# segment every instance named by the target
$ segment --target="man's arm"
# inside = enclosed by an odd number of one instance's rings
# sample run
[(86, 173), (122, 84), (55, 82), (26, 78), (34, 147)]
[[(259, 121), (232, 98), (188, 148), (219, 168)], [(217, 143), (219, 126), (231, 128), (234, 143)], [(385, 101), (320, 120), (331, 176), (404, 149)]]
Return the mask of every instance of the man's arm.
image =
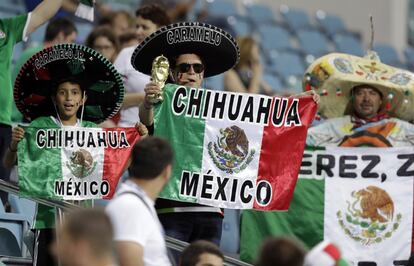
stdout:
[(116, 241), (116, 248), (119, 258), (119, 260), (120, 266), (144, 266), (144, 262), (143, 258), (144, 254), (144, 250), (142, 246), (139, 244), (134, 242), (124, 241)]
[(133, 107), (139, 106), (144, 100), (145, 96), (145, 93), (141, 92), (132, 92), (130, 93), (126, 93), (124, 99), (122, 107), (123, 109)]
[(32, 11), (30, 20), (26, 31), (26, 35), (28, 35), (33, 32), (40, 26), (53, 17), (57, 12), (62, 5), (63, 0), (44, 0)]

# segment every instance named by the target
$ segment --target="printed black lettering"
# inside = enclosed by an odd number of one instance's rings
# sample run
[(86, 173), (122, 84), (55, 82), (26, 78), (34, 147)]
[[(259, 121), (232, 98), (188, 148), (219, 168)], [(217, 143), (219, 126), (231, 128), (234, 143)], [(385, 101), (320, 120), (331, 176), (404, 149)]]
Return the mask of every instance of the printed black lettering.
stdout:
[(414, 163), (414, 154), (401, 154), (397, 156), (398, 159), (405, 160), (404, 164), (399, 168), (397, 172), (397, 176), (402, 177), (410, 177), (414, 176), (414, 170), (409, 170), (409, 169)]
[(374, 168), (374, 167), (380, 163), (380, 156), (376, 155), (364, 155), (360, 158), (364, 161), (369, 161), (368, 165), (362, 170), (361, 175), (364, 178), (378, 178), (379, 176), (379, 174), (375, 172), (371, 172)]
[(359, 158), (356, 156), (348, 155), (344, 155), (339, 157), (339, 177), (348, 178), (356, 178), (358, 174), (350, 172), (346, 172), (346, 170), (356, 169), (357, 167), (357, 165), (353, 163), (347, 163), (347, 160), (350, 161), (352, 160), (355, 161)]
[(213, 180), (213, 176), (211, 175), (204, 175), (203, 178), (203, 182), (202, 186), (201, 195), (202, 198), (211, 199), (212, 197), (212, 196), (211, 192), (208, 192), (208, 190), (212, 190), (212, 186), (211, 181)]
[(183, 171), (182, 174), (181, 179), (180, 194), (182, 195), (196, 197), (198, 184), (199, 178), (199, 174), (197, 173), (192, 173), (190, 179), (190, 172), (186, 171)]
[(218, 200), (219, 197), (221, 197), (221, 200), (225, 201), (227, 200), (225, 192), (225, 188), (229, 180), (228, 178), (223, 178), (223, 181), (221, 181), (221, 177), (217, 176), (217, 183), (218, 187), (216, 195), (214, 199), (217, 200)]
[[(333, 155), (325, 154), (318, 154), (317, 157), (316, 174), (320, 176), (321, 174), (322, 176), (322, 171), (326, 171), (325, 172), (328, 177), (333, 177), (334, 173), (333, 175), (332, 168), (336, 167), (335, 166), (335, 158)], [(323, 164), (324, 160), (326, 161), (327, 159), (327, 164)]]
[(248, 186), (250, 189), (253, 188), (253, 184), (251, 180), (246, 180), (241, 186), (240, 195), (241, 201), (246, 204), (250, 202), (252, 199), (252, 195), (249, 193), (246, 197), (246, 195), (245, 191)]

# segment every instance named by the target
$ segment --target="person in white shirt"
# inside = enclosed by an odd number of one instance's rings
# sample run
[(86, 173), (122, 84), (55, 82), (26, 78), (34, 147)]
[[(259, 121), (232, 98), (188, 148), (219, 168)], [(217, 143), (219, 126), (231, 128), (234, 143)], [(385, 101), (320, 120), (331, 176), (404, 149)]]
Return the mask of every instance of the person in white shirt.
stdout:
[[(150, 81), (150, 77), (142, 73), (135, 70), (131, 64), (131, 58), (136, 47), (134, 46), (122, 49), (117, 58), (114, 64), (117, 70), (122, 76), (126, 91), (122, 108), (120, 115), (120, 120), (118, 125), (122, 127), (129, 127), (135, 125), (139, 110), (138, 107), (144, 100), (144, 86)], [(136, 12), (136, 33), (139, 43), (158, 29), (163, 26), (170, 24), (170, 20), (165, 10), (159, 6), (154, 4), (149, 5), (145, 5), (139, 8)]]
[(120, 266), (167, 266), (171, 265), (168, 255), (165, 242), (163, 229), (158, 219), (154, 206), (155, 200), (169, 179), (172, 169), (173, 152), (170, 145), (167, 141), (157, 137), (147, 137), (137, 143), (133, 150), (131, 157), (131, 164), (129, 167), (129, 178), (121, 187), (116, 196), (109, 204), (106, 208), (106, 212), (109, 216), (112, 222), (114, 229), (114, 238), (119, 259)]

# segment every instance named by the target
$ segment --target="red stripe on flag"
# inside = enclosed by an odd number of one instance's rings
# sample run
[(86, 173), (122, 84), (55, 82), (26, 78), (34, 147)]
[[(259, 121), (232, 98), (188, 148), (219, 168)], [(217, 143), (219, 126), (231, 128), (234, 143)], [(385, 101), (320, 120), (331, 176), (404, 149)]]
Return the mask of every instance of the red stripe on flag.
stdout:
[[(264, 206), (259, 204), (256, 197), (254, 204), (254, 209), (265, 210), (288, 210), (297, 180), (306, 142), (307, 129), (311, 124), (315, 116), (317, 110), (317, 106), (310, 96), (299, 98), (299, 113), (302, 126), (284, 127), (286, 126), (276, 127), (271, 123), (263, 128), (263, 135), (258, 172), (257, 185), (262, 181), (267, 181), (272, 186), (272, 197), (271, 202)], [(287, 110), (293, 101), (293, 98), (289, 98), (289, 102)], [(272, 103), (272, 110), (275, 103), (275, 97)]]
[(110, 147), (105, 148), (104, 154), (103, 180), (109, 181), (110, 187), (110, 191), (108, 195), (103, 198), (106, 199), (111, 199), (113, 196), (118, 182), (124, 171), (129, 158), (133, 147), (140, 137), (138, 133), (135, 128), (103, 128), (103, 130), (107, 132), (112, 131), (117, 132), (118, 136), (123, 130), (127, 136), (127, 140), (130, 146), (126, 148), (122, 148), (114, 149)]
[(340, 252), (339, 251), (333, 244), (331, 244), (327, 245), (324, 249), (325, 253), (329, 254), (330, 258), (331, 256), (335, 262), (339, 260), (341, 256)]

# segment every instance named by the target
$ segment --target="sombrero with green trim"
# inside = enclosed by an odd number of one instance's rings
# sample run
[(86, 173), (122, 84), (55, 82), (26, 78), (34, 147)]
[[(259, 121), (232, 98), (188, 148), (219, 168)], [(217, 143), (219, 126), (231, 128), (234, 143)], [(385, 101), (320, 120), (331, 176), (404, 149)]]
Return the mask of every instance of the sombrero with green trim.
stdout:
[(87, 97), (83, 116), (85, 120), (99, 123), (111, 117), (118, 112), (121, 106), (124, 95), (124, 87), (120, 76), (112, 64), (99, 53), (88, 47), (76, 44), (60, 44), (45, 49), (32, 56), (22, 67), (16, 79), (14, 90), (14, 98), (17, 106), (27, 119), (33, 120), (41, 116), (47, 116), (55, 114), (55, 109), (51, 99), (51, 95), (59, 83), (68, 80), (75, 80), (79, 82), (86, 93)]
[(223, 30), (214, 26), (208, 24), (196, 22), (182, 22), (168, 25), (161, 28), (146, 38), (135, 50), (131, 59), (131, 63), (135, 69), (145, 74), (151, 75), (152, 62), (158, 56), (163, 55), (170, 60), (172, 57), (184, 54), (194, 53), (201, 57), (205, 65), (204, 77), (208, 77), (220, 74), (234, 67), (239, 62), (240, 52), (237, 43), (231, 35)]
[(409, 121), (414, 120), (414, 108), (412, 108), (414, 101), (414, 74), (408, 71), (397, 68), (381, 63), (376, 53), (371, 51), (366, 57), (360, 57), (347, 54), (335, 53), (329, 54), (317, 59), (310, 65), (305, 73), (303, 81), (303, 86), (304, 90), (314, 89), (317, 93), (321, 95), (321, 99), (318, 112), (323, 118), (331, 118), (343, 116), (352, 112), (352, 97), (351, 92), (354, 87), (361, 85), (368, 85), (374, 87), (381, 92), (383, 99), (382, 110), (387, 112), (390, 116)]

